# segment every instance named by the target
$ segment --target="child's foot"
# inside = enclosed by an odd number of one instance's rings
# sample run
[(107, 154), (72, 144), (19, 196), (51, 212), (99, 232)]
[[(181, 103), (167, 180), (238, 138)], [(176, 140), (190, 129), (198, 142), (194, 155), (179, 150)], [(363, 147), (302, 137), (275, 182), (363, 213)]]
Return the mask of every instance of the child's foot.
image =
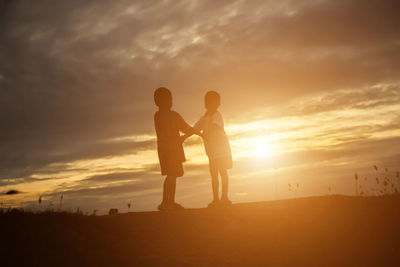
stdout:
[(209, 202), (208, 208), (214, 208), (218, 206), (219, 202), (219, 200), (213, 200), (210, 204)]
[(175, 202), (172, 204), (173, 209), (178, 210), (182, 210), (185, 208), (183, 206)]
[(162, 204), (158, 205), (158, 210), (163, 211), (167, 210), (171, 210), (172, 209), (171, 206), (165, 203), (160, 203)]
[(228, 198), (222, 198), (220, 202), (221, 202), (221, 204), (225, 206), (229, 206), (233, 204), (232, 203)]
[(162, 203), (158, 205), (158, 210), (162, 211), (163, 209), (164, 211), (164, 204)]

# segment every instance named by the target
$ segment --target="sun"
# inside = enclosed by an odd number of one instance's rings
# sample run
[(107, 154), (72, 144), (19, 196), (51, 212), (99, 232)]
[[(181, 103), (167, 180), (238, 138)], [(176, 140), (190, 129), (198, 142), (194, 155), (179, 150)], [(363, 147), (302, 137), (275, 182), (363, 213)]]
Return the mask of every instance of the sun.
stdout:
[(237, 139), (232, 142), (233, 148), (237, 156), (241, 157), (252, 158), (262, 160), (278, 155), (278, 150), (277, 146), (270, 136), (253, 136), (255, 137), (250, 137)]
[(273, 145), (272, 145), (266, 137), (262, 136), (258, 137), (256, 137), (249, 140), (249, 151), (251, 156), (254, 157), (263, 159), (274, 155), (275, 153)]
[(265, 158), (272, 155), (271, 147), (265, 144), (259, 144), (253, 148), (252, 155), (259, 158)]

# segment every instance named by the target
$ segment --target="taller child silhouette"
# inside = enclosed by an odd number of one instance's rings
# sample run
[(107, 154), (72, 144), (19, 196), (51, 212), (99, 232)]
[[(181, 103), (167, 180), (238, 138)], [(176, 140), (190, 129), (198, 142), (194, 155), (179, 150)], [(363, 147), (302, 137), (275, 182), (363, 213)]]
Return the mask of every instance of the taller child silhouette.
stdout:
[(183, 209), (182, 206), (175, 202), (176, 178), (184, 175), (182, 162), (186, 161), (182, 144), (183, 140), (180, 135), (180, 131), (190, 135), (197, 132), (196, 130), (187, 124), (177, 112), (171, 110), (172, 106), (172, 95), (169, 89), (161, 87), (154, 91), (154, 100), (159, 109), (155, 114), (154, 117), (155, 128), (157, 136), (158, 154), (162, 175), (167, 175), (164, 182), (162, 203), (158, 206), (158, 210)]

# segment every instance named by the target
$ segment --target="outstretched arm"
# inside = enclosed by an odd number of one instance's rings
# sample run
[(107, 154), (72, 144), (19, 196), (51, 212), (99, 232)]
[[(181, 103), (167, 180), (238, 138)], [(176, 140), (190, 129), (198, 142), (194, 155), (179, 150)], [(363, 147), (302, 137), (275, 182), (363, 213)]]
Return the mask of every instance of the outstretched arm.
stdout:
[(181, 142), (183, 142), (188, 138), (192, 136), (194, 134), (198, 135), (202, 137), (203, 136), (202, 132), (197, 130), (194, 128), (195, 131), (194, 132), (189, 134), (185, 134), (181, 136), (180, 135)]
[(180, 137), (182, 142), (183, 142), (188, 138), (194, 134), (196, 134), (200, 136), (202, 136), (200, 124), (201, 124), (200, 121), (202, 120), (200, 120), (192, 127), (185, 122), (182, 117), (182, 122), (181, 120), (182, 126), (181, 131), (185, 133), (184, 135)]
[(193, 127), (192, 127), (184, 121), (184, 120), (179, 114), (179, 128), (184, 134), (184, 135), (180, 137), (182, 142), (186, 140), (189, 137), (194, 134), (199, 134), (200, 136), (200, 131), (197, 129)]
[(186, 141), (185, 140), (191, 136), (193, 134), (185, 134), (181, 136), (180, 135), (180, 140), (182, 143)]
[(202, 137), (203, 137), (203, 135), (200, 131), (196, 131), (196, 132), (189, 134), (185, 134), (181, 136), (180, 135), (180, 140), (182, 143), (185, 142), (186, 139), (190, 137), (194, 134), (198, 135)]

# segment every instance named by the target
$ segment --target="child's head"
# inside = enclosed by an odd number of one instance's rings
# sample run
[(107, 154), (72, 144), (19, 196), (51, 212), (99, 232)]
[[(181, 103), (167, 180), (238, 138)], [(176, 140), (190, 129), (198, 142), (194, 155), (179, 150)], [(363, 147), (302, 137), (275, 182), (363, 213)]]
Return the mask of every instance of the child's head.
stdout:
[(168, 89), (164, 87), (159, 87), (161, 88), (156, 89), (154, 93), (154, 100), (157, 107), (165, 109), (170, 109), (172, 106), (172, 95), (169, 89)]
[(217, 92), (213, 91), (208, 91), (205, 96), (205, 108), (209, 111), (216, 111), (220, 105), (220, 96)]

